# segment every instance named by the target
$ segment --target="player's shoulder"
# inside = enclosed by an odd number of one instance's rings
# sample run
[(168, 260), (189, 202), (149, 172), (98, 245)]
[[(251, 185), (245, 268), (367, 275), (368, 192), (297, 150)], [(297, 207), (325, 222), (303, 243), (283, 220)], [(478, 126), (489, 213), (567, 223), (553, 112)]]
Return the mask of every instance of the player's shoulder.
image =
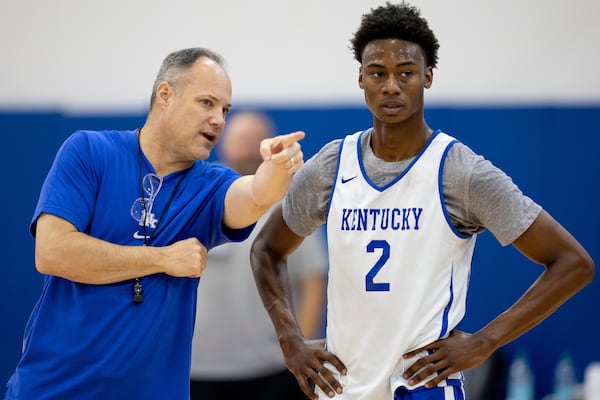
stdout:
[(343, 139), (339, 138), (335, 138), (337, 139), (332, 140), (321, 147), (319, 151), (317, 152), (317, 156), (323, 157), (326, 158), (331, 157), (332, 153), (336, 158), (339, 151), (339, 150), (341, 143), (342, 145)]
[(443, 181), (447, 190), (452, 190), (447, 187), (462, 188), (470, 187), (478, 182), (485, 182), (502, 175), (501, 171), (482, 155), (477, 153), (471, 147), (458, 140), (453, 142), (447, 153), (444, 163), (443, 170)]
[(337, 161), (341, 148), (341, 146), (346, 145), (349, 140), (353, 142), (360, 139), (364, 140), (368, 140), (369, 136), (368, 134), (362, 134), (364, 133), (368, 133), (368, 129), (367, 131), (357, 131), (349, 134), (342, 138), (337, 138), (330, 141), (321, 147), (317, 154), (312, 158), (317, 158), (322, 161), (325, 162)]
[(341, 148), (352, 136), (352, 140), (358, 140), (359, 136), (363, 140), (369, 136), (360, 134), (365, 131), (359, 131), (349, 134), (342, 138), (336, 138), (326, 143), (318, 150), (316, 154), (309, 158), (304, 167), (301, 171), (301, 175), (308, 177), (318, 177), (321, 179), (333, 180), (337, 166)]
[(322, 173), (325, 168), (326, 171), (331, 164), (336, 165), (340, 147), (341, 142), (342, 144), (342, 139), (334, 139), (324, 145), (318, 150), (316, 154), (309, 158), (305, 164), (302, 170), (312, 171), (318, 175), (320, 170)]
[(481, 155), (477, 153), (467, 145), (460, 141), (456, 139), (451, 145), (448, 151), (445, 162), (446, 166), (456, 166), (458, 167), (473, 166), (485, 161), (485, 158)]

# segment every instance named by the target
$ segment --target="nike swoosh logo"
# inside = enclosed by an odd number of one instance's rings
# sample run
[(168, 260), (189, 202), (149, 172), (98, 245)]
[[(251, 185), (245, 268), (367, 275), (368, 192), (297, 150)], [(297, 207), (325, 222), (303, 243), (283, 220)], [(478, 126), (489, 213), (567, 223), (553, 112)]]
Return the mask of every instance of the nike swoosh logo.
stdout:
[(145, 236), (138, 233), (140, 232), (136, 231), (133, 235), (134, 238), (137, 239), (145, 239)]
[(344, 184), (356, 178), (358, 176), (353, 176), (353, 177), (345, 179), (343, 176), (341, 179), (341, 183)]

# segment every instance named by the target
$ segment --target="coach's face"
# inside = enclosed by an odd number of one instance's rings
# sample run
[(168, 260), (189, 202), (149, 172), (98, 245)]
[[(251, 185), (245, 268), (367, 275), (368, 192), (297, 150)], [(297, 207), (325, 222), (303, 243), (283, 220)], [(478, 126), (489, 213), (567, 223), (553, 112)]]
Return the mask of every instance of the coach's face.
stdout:
[(369, 42), (362, 53), (362, 62), (359, 75), (359, 87), (363, 89), (366, 103), (375, 119), (387, 124), (393, 124), (405, 122), (413, 117), (422, 118), (424, 103), (424, 89), (431, 87), (433, 76), (432, 67), (427, 67), (425, 56), (420, 46), (414, 43), (398, 39), (381, 39)]
[(218, 141), (222, 133), (225, 123), (225, 118), (231, 107), (231, 96), (232, 91), (230, 79), (224, 69), (214, 61), (207, 58), (199, 58), (179, 79), (173, 86), (166, 83), (159, 85), (158, 96), (165, 96), (159, 98), (164, 109), (163, 118), (169, 140), (166, 144), (172, 157), (179, 161), (190, 161), (208, 158), (211, 151)]

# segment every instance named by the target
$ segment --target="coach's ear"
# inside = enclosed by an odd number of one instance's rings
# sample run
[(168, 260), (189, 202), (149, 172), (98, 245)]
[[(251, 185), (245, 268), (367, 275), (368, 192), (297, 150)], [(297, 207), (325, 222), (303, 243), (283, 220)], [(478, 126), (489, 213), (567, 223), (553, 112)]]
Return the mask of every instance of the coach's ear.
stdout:
[(156, 103), (162, 108), (166, 108), (174, 94), (174, 90), (171, 84), (165, 81), (163, 81), (157, 86), (156, 91)]

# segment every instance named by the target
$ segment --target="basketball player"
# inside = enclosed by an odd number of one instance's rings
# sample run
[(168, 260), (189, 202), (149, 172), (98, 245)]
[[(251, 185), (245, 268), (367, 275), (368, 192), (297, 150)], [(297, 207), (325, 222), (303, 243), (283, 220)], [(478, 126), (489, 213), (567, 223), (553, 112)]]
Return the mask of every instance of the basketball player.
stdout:
[[(536, 203), (522, 193), (506, 174), (448, 134), (430, 128), (424, 118), (424, 90), (431, 88), (439, 43), (419, 10), (403, 2), (397, 6), (387, 3), (365, 15), (351, 42), (356, 60), (360, 63), (358, 82), (373, 117), (373, 127), (326, 144), (295, 176), (281, 207), (273, 213), (254, 241), (251, 258), (257, 285), (279, 337), (286, 362), (306, 394), (316, 398), (334, 397), (346, 400), (464, 399), (462, 371), (479, 365), (496, 350), (538, 324), (592, 279), (594, 266), (590, 256), (568, 232)], [(511, 243), (526, 257), (546, 267), (542, 275), (512, 307), (472, 335), (454, 330), (464, 315), (468, 280), (476, 234), (488, 228), (503, 246)], [(286, 258), (308, 234), (326, 222), (330, 262), (326, 343), (304, 339), (294, 319), (286, 280)], [(309, 388), (312, 381), (316, 386), (315, 393)]]

